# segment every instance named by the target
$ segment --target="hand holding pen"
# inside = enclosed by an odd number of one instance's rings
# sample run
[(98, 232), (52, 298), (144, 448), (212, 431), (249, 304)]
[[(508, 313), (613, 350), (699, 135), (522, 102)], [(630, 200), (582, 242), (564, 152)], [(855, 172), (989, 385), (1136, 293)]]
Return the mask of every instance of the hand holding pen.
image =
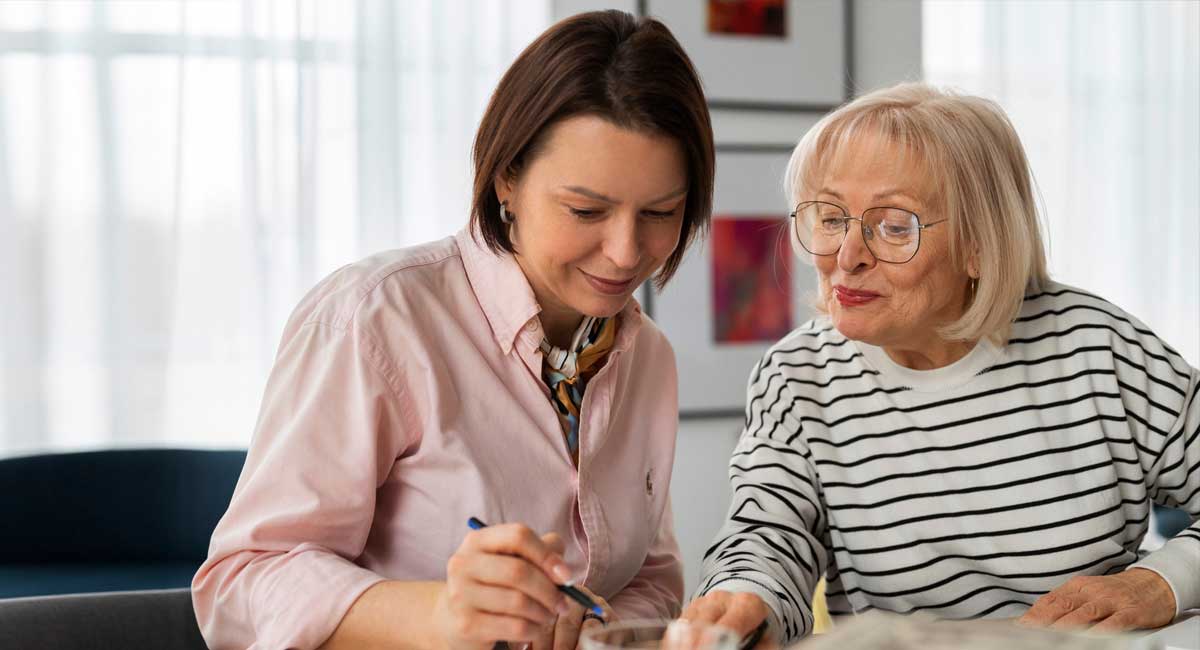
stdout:
[[(556, 587), (562, 592), (569, 597), (584, 607), (585, 612), (589, 611), (603, 620), (604, 614), (603, 609), (588, 596), (574, 586), (573, 581), (568, 579)], [(476, 517), (470, 517), (468, 521), (468, 526), (473, 530), (479, 530), (488, 526)]]
[(486, 650), (497, 640), (518, 641), (535, 641), (545, 637), (548, 629), (552, 630), (561, 615), (576, 611), (557, 586), (571, 581), (571, 574), (562, 557), (564, 543), (557, 534), (537, 535), (527, 527), (519, 524), (502, 524), (470, 532), (448, 562), (446, 584), (436, 608), (439, 625), (450, 647)]

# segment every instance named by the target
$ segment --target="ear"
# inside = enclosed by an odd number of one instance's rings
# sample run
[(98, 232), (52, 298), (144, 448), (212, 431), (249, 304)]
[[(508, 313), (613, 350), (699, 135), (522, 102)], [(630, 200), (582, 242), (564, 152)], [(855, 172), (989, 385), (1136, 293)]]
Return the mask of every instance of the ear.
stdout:
[(515, 190), (515, 177), (510, 173), (503, 172), (496, 175), (494, 182), (494, 190), (498, 199), (498, 202), (503, 203), (507, 202), (511, 197)]
[(967, 259), (966, 270), (969, 277), (974, 280), (978, 280), (980, 276), (980, 269), (979, 259), (980, 257), (978, 249), (973, 249)]

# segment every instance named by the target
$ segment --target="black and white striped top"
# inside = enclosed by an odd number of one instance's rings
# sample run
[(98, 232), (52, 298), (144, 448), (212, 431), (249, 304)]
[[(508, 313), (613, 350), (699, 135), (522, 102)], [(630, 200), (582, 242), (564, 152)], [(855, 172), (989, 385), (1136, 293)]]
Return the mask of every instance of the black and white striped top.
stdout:
[(943, 618), (1020, 616), (1037, 598), (1075, 575), (1116, 573), (1135, 564), (1156, 571), (1172, 585), (1181, 609), (1200, 607), (1200, 522), (1139, 561), (1137, 550), (1146, 531), (1151, 501), (1200, 514), (1200, 373), (1135, 319), (1100, 297), (1053, 283), (1039, 294), (1027, 296), (1008, 343), (1001, 349), (984, 341), (952, 366), (916, 372), (893, 363), (881, 349), (846, 339), (824, 320), (809, 322), (778, 342), (753, 369), (748, 389), (745, 430), (729, 465), (733, 500), (726, 522), (706, 554), (699, 591), (752, 591), (765, 599), (775, 615), (772, 624), (787, 642), (812, 630), (811, 595), (819, 576), (826, 575), (829, 610), (834, 617), (876, 608), (901, 613), (922, 611)]

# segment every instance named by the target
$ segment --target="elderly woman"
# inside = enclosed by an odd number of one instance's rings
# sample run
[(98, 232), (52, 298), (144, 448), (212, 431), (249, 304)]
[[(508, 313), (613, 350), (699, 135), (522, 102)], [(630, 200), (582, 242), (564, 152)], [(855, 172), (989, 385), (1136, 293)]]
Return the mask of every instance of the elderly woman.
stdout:
[(821, 317), (799, 328), (770, 349), (753, 370), (749, 381), (745, 429), (731, 461), (732, 504), (726, 523), (707, 552), (699, 593), (684, 615), (749, 631), (765, 619), (775, 641), (793, 641), (811, 631), (813, 586), (825, 575), (829, 610), (836, 617), (876, 609), (957, 619), (1019, 617), (1023, 624), (1112, 630), (1162, 626), (1183, 610), (1200, 607), (1200, 525), (1194, 524), (1153, 554), (1139, 555), (1152, 502), (1200, 512), (1200, 409), (1198, 371), (1136, 319), (1101, 297), (1048, 280), (1028, 164), (1017, 136), (1002, 111), (992, 102), (909, 83), (864, 96), (823, 119), (797, 146), (787, 173), (795, 251), (818, 269)]

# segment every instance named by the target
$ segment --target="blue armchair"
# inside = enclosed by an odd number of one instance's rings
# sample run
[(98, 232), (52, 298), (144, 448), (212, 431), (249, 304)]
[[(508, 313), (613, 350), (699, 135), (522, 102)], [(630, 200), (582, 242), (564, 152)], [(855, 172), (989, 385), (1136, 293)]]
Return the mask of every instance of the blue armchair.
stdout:
[(226, 509), (245, 459), (245, 452), (167, 449), (132, 449), (41, 455), (0, 459), (0, 517), (4, 518), (6, 531), (0, 535), (0, 598), (71, 593), (188, 588), (193, 575), (206, 556), (212, 530)]

